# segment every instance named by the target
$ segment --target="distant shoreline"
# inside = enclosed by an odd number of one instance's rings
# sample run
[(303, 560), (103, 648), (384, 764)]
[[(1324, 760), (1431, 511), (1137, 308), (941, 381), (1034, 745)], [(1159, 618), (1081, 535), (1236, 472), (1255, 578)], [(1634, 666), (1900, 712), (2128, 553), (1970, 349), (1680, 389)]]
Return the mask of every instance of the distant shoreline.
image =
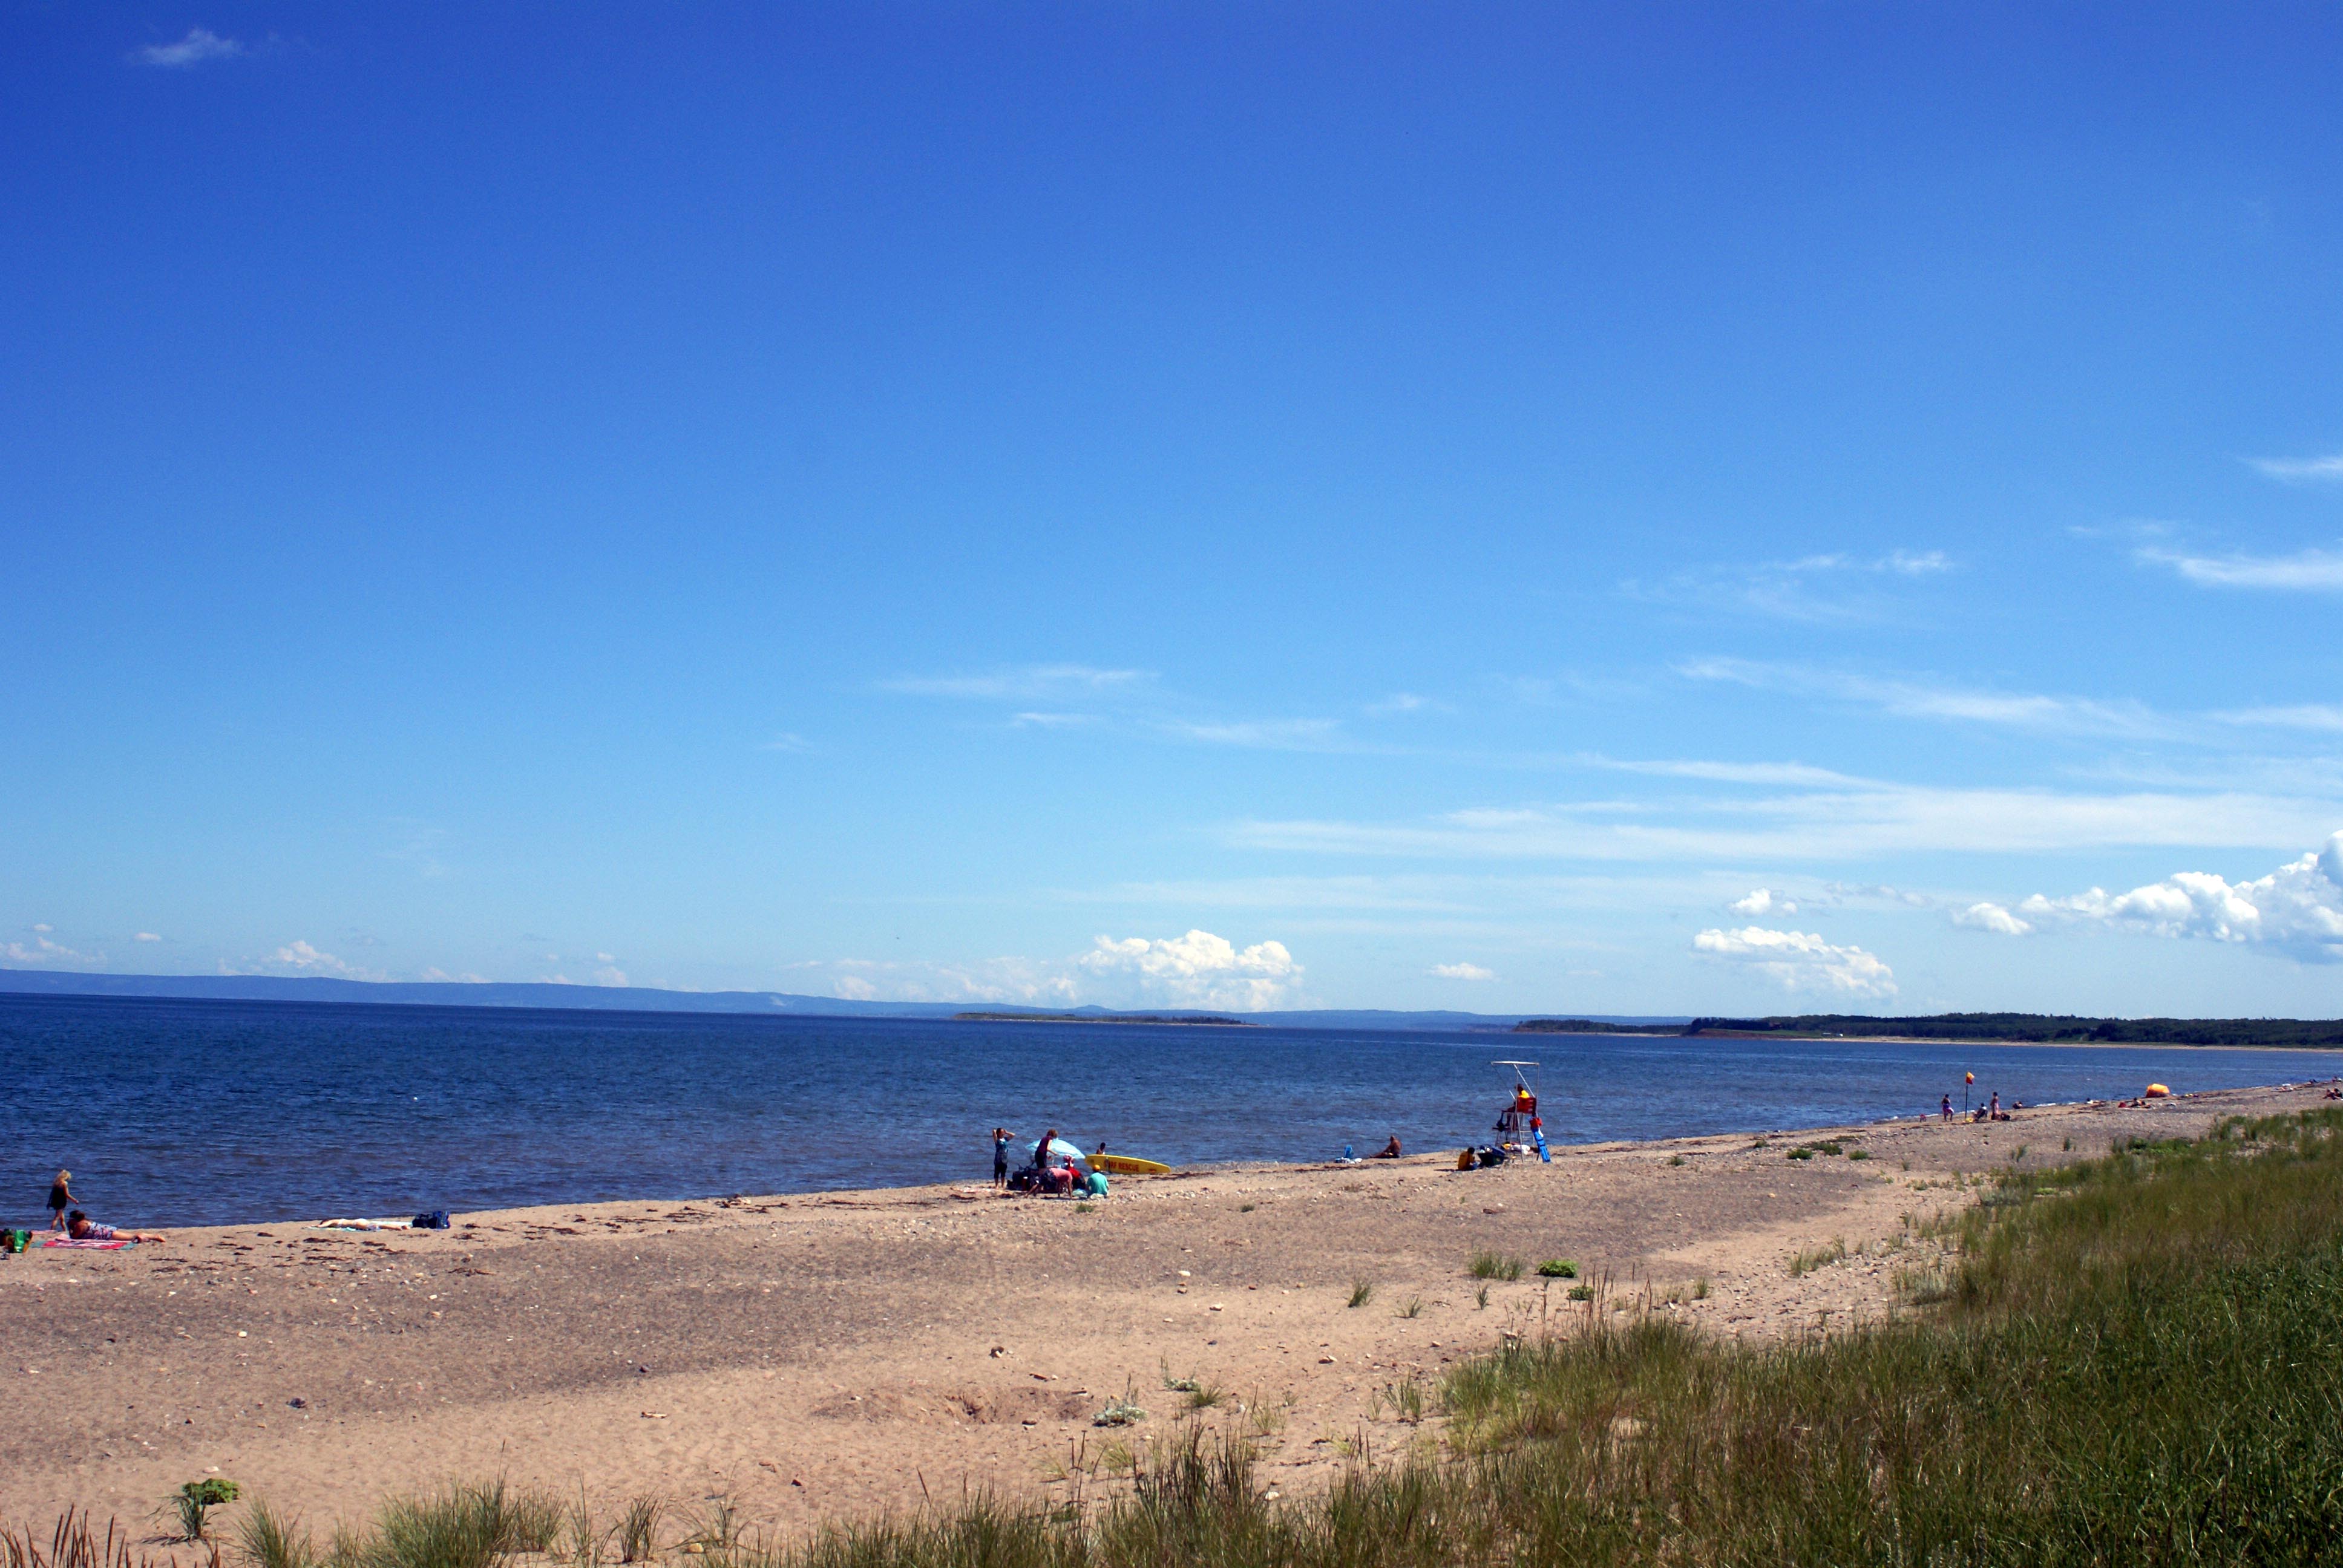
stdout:
[(951, 1014), (951, 1021), (1094, 1024), (1099, 1023), (1195, 1027), (1257, 1027), (1249, 1020), (1228, 1016), (1096, 1013), (1034, 1013), (973, 1010)]

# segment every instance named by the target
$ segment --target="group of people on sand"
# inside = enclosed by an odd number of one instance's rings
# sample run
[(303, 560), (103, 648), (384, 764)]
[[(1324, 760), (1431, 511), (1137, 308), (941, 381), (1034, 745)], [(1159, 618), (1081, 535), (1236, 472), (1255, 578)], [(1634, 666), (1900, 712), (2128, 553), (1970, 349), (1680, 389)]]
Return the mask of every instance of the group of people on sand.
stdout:
[[(1997, 1091), (1993, 1091), (1988, 1102), (1981, 1103), (1966, 1112), (1967, 1120), (1973, 1122), (2006, 1121), (2011, 1120), (2011, 1111), (2025, 1109), (2023, 1102), (2013, 1099), (2009, 1110), (2004, 1110)], [(1950, 1123), (1957, 1119), (1947, 1092), (1940, 1101), (1940, 1119)]]
[(51, 1215), (48, 1230), (74, 1241), (163, 1242), (167, 1239), (161, 1233), (125, 1230), (96, 1221), (79, 1206), (82, 1201), (71, 1191), (71, 1171), (60, 1169), (56, 1173), (45, 1201)]
[[(1108, 1191), (1108, 1179), (1104, 1170), (1076, 1170), (1075, 1157), (1057, 1148), (1059, 1130), (1050, 1128), (1035, 1146), (1030, 1163), (1012, 1174), (1011, 1164), (1011, 1143), (1017, 1134), (998, 1125), (993, 1131), (993, 1181), (996, 1188), (1061, 1196), (1104, 1197)], [(1096, 1153), (1105, 1153), (1102, 1143)]]

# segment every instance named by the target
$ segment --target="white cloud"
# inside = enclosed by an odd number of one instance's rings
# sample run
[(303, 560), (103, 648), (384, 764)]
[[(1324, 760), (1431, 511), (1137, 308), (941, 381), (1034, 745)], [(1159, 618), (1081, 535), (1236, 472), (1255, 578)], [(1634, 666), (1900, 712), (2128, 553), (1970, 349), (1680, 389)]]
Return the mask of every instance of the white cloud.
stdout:
[(162, 938), (159, 934), (145, 931), (141, 931), (135, 934), (134, 940), (146, 944), (163, 941)]
[(1026, 711), (1014, 714), (1011, 721), (1014, 727), (1050, 729), (1078, 727), (1096, 722), (1096, 716), (1073, 712), (1039, 711)]
[(1167, 726), (1171, 732), (1200, 742), (1266, 749), (1318, 750), (1341, 741), (1341, 728), (1338, 720), (1321, 719), (1292, 719), (1216, 723), (1178, 722)]
[(2187, 726), (2129, 699), (2111, 701), (2035, 693), (1996, 692), (1937, 682), (1886, 679), (1745, 659), (1717, 658), (1687, 661), (1676, 667), (1679, 674), (1693, 679), (1730, 682), (1753, 688), (1859, 702), (1899, 717), (1996, 725), (2069, 734), (2083, 733), (2139, 739), (2170, 738), (2187, 733)]
[(2035, 894), (2018, 906), (2022, 913), (2036, 920), (2101, 924), (2169, 938), (2195, 938), (2259, 946), (2306, 961), (2343, 962), (2343, 832), (2337, 832), (2317, 851), (2309, 852), (2256, 880), (2231, 883), (2212, 872), (2182, 872), (2118, 895), (2098, 889), (2058, 900)]
[(1695, 779), (1706, 781), (1755, 784), (1810, 785), (1861, 785), (1867, 781), (1829, 769), (1798, 763), (1745, 763), (1690, 759), (1621, 760), (1596, 756), (1581, 759), (1589, 766), (1634, 774)]
[(878, 990), (870, 980), (860, 975), (849, 973), (837, 976), (833, 983), (833, 993), (843, 1000), (877, 1000)]
[(2185, 578), (2201, 586), (2318, 591), (2343, 590), (2343, 552), (2309, 548), (2284, 556), (2230, 555), (2219, 557), (2195, 556), (2152, 547), (2136, 551), (2136, 558), (2144, 563), (2169, 567)]
[(1232, 841), (1252, 847), (1318, 853), (1448, 859), (1539, 859), (1598, 860), (1757, 859), (1779, 862), (1857, 859), (1898, 852), (2051, 850), (2098, 846), (2266, 847), (2300, 842), (2332, 824), (2334, 802), (2241, 792), (2091, 794), (1880, 785), (1857, 789), (1674, 801), (1602, 801), (1473, 808), (1406, 824), (1301, 819), (1241, 822), (1226, 830)]
[(1192, 930), (1182, 937), (1168, 939), (1097, 937), (1092, 950), (1076, 960), (1081, 969), (1096, 974), (1136, 976), (1144, 990), (1188, 1005), (1260, 1010), (1272, 1007), (1301, 980), (1302, 969), (1281, 941), (1265, 940), (1240, 950), (1226, 939), (1201, 930)]
[(478, 984), (488, 983), (486, 977), (477, 973), (468, 971), (451, 973), (435, 966), (426, 969), (418, 978), (425, 982), (440, 983), (461, 983)]
[(1444, 979), (1469, 981), (1489, 981), (1498, 979), (1493, 970), (1470, 962), (1460, 962), (1452, 964), (1437, 964), (1429, 971), (1434, 976)]
[(2033, 930), (2032, 925), (2014, 914), (2004, 906), (1988, 901), (1981, 901), (1954, 911), (1950, 917), (1955, 924), (2012, 937), (2025, 936)]
[(12, 962), (22, 964), (69, 963), (103, 963), (103, 956), (83, 953), (50, 940), (54, 928), (46, 923), (36, 923), (31, 929), (34, 934), (32, 945), (12, 940), (0, 950), (0, 956)]
[(1820, 990), (1846, 996), (1883, 997), (1895, 995), (1897, 990), (1890, 966), (1860, 947), (1834, 945), (1815, 934), (1751, 926), (1735, 930), (1706, 930), (1694, 936), (1694, 948), (1699, 953), (1748, 965), (1793, 991)]
[(2226, 721), (2237, 724), (2267, 726), (2319, 731), (2343, 732), (2343, 706), (2305, 704), (2242, 709), (2217, 715)]
[(1875, 620), (1888, 610), (1893, 601), (1869, 584), (1883, 577), (1917, 578), (1948, 571), (1953, 564), (1943, 550), (1915, 551), (1899, 549), (1884, 556), (1859, 556), (1840, 552), (1819, 553), (1791, 560), (1698, 568), (1654, 582), (1629, 578), (1619, 586), (1626, 597), (1654, 602), (1692, 604), (1751, 612), (1803, 623)]
[(273, 961), (277, 965), (298, 971), (331, 974), (354, 978), (365, 978), (365, 972), (348, 964), (335, 955), (319, 950), (306, 940), (297, 940), (277, 950)]
[(626, 971), (618, 967), (614, 955), (607, 952), (598, 952), (595, 955), (598, 967), (594, 972), (596, 983), (606, 987), (625, 988), (629, 984)]
[(2266, 477), (2289, 482), (2316, 481), (2343, 481), (2343, 453), (2309, 459), (2247, 459), (2251, 466)]
[(815, 749), (812, 744), (800, 735), (794, 732), (783, 731), (761, 745), (760, 749), (792, 754), (806, 754)]
[(1073, 664), (1024, 666), (981, 674), (928, 677), (902, 677), (881, 682), (880, 689), (900, 694), (981, 699), (1031, 699), (1072, 693), (1112, 691), (1149, 678), (1147, 672), (1133, 669), (1106, 668)]
[(233, 39), (222, 37), (203, 27), (196, 26), (180, 41), (171, 44), (146, 46), (136, 52), (134, 58), (144, 64), (168, 68), (184, 69), (209, 61), (239, 56), (246, 53), (245, 45)]
[(1785, 897), (1775, 895), (1769, 889), (1760, 888), (1727, 905), (1728, 912), (1749, 917), (1762, 917), (1769, 915), (1789, 916), (1797, 913), (1798, 904)]

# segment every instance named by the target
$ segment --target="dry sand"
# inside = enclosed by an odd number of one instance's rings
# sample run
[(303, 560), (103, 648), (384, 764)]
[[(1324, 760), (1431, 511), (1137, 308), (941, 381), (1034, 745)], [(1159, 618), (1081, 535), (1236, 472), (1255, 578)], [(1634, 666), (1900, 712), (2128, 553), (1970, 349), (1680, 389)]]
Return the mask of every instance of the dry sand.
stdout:
[[(1784, 1157), (1810, 1131), (1754, 1149), (1752, 1134), (1562, 1150), (1552, 1163), (1457, 1173), (1452, 1154), (1338, 1167), (1237, 1167), (1122, 1182), (1095, 1208), (947, 1187), (671, 1204), (559, 1206), (465, 1215), (454, 1231), (357, 1235), (283, 1224), (191, 1231), (119, 1254), (45, 1250), (0, 1262), (0, 1519), (45, 1522), (69, 1503), (140, 1522), (180, 1483), (217, 1473), (319, 1524), (364, 1518), (386, 1493), (497, 1475), (610, 1503), (644, 1492), (689, 1503), (722, 1494), (774, 1533), (978, 1487), (1031, 1493), (1059, 1466), (1171, 1429), (1185, 1401), (1163, 1379), (1195, 1377), (1228, 1393), (1207, 1422), (1268, 1421), (1270, 1478), (1289, 1489), (1324, 1479), (1356, 1443), (1386, 1453), (1433, 1431), (1397, 1423), (1380, 1392), (1574, 1309), (1536, 1278), (1493, 1284), (1483, 1308), (1467, 1265), (1475, 1249), (1573, 1261), (1614, 1300), (1685, 1296), (1659, 1307), (1724, 1335), (1782, 1335), (1893, 1312), (1895, 1271), (1926, 1262), (1925, 1244), (1889, 1251), (1915, 1220), (1971, 1201), (1957, 1177), (2103, 1153), (2113, 1137), (2195, 1135), (2218, 1116), (2316, 1105), (2319, 1090), (2218, 1091), (2134, 1109), (2047, 1107), (1992, 1126), (1904, 1121), (1836, 1131), (1868, 1159)], [(1150, 1413), (1135, 1429), (1098, 1430), (1091, 1418), (1128, 1390)], [(1788, 1261), (1838, 1241), (1853, 1254), (1795, 1278)], [(1346, 1305), (1355, 1280), (1376, 1287), (1366, 1306)]]

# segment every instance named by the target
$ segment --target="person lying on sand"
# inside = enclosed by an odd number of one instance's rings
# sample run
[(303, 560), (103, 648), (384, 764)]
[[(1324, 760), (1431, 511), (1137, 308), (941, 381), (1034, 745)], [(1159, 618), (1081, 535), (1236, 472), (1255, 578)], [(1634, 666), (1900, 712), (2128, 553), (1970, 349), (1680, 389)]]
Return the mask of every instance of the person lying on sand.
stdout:
[(66, 1228), (69, 1238), (78, 1241), (119, 1241), (158, 1243), (166, 1241), (167, 1237), (160, 1233), (122, 1231), (112, 1226), (95, 1222), (82, 1210), (75, 1209), (69, 1215)]

